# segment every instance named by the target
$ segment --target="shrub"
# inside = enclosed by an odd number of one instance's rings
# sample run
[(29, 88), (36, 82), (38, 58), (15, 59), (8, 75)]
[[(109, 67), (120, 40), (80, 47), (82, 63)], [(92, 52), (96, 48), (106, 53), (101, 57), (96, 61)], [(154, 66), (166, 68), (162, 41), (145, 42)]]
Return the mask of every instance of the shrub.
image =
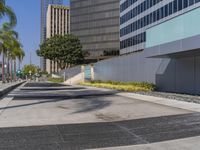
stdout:
[(145, 82), (124, 82), (108, 81), (103, 81), (97, 80), (99, 81), (95, 81), (89, 82), (81, 83), (81, 85), (85, 85), (90, 86), (106, 88), (114, 89), (118, 90), (131, 92), (144, 91), (153, 91), (157, 88), (156, 87), (154, 84)]
[(48, 81), (55, 83), (60, 83), (64, 82), (63, 78), (48, 78)]

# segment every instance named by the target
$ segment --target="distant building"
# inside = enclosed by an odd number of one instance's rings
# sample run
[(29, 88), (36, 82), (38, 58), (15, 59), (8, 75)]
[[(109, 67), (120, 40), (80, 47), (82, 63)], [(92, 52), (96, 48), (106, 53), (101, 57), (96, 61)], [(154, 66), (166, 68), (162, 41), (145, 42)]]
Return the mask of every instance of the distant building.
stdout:
[[(60, 5), (49, 5), (48, 7), (47, 14), (46, 31), (46, 38), (49, 38), (54, 36), (55, 35), (62, 35), (69, 34), (70, 30), (70, 8), (66, 6)], [(56, 72), (59, 70), (59, 69), (56, 63), (49, 60), (46, 60), (46, 71), (49, 73), (51, 73), (51, 69), (52, 70)]]
[(83, 45), (83, 50), (88, 53), (87, 57), (86, 58), (89, 62), (103, 59), (118, 55), (120, 46), (119, 41), (119, 0), (83, 0), (71, 0), (71, 4), (70, 6), (71, 12), (70, 17), (71, 15), (71, 33), (79, 37), (82, 45)]
[[(49, 4), (57, 4), (61, 5), (63, 4), (63, 0), (41, 0), (41, 31), (40, 40), (42, 44), (46, 38), (46, 21), (47, 9)], [(41, 58), (40, 61), (40, 65), (41, 69), (45, 71), (46, 70), (45, 66), (46, 66), (44, 58)]]

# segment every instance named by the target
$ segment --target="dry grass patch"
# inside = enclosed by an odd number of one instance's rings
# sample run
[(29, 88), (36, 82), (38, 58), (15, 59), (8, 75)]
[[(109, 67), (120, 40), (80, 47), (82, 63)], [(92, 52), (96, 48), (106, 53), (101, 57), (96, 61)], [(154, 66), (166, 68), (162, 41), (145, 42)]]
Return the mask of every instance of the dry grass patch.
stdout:
[(104, 88), (113, 89), (123, 91), (131, 92), (148, 91), (154, 91), (156, 87), (155, 86), (154, 84), (144, 82), (138, 83), (140, 82), (121, 82), (105, 81), (93, 81), (91, 82), (85, 82), (81, 83), (81, 85), (97, 87)]
[(63, 83), (64, 82), (63, 78), (48, 78), (48, 82), (49, 81), (53, 83)]

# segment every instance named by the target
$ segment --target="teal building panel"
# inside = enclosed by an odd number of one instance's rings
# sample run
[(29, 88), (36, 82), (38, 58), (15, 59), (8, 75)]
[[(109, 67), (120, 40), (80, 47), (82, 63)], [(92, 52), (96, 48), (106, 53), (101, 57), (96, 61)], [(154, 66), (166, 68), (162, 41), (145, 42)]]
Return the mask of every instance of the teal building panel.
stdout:
[(157, 25), (151, 28), (147, 29), (146, 34), (147, 39), (146, 42), (146, 48), (150, 48), (151, 47), (156, 46), (183, 39), (198, 35), (200, 35), (200, 8), (198, 8), (193, 10), (167, 21)]

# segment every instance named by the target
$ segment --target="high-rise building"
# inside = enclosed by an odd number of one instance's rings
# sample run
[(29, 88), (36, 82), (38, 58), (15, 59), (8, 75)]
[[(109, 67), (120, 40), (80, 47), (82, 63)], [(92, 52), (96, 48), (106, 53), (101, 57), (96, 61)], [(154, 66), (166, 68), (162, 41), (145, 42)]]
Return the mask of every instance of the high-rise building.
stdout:
[[(70, 30), (70, 8), (66, 6), (60, 5), (49, 5), (48, 7), (47, 14), (46, 31), (46, 38), (48, 38), (52, 37), (56, 35), (62, 35), (69, 34)], [(49, 61), (51, 60), (46, 60), (46, 70), (48, 73), (52, 73), (50, 72), (53, 71), (57, 72), (59, 69), (59, 68), (56, 63), (57, 62)]]
[[(46, 21), (47, 9), (49, 4), (59, 4), (59, 5), (63, 4), (63, 0), (41, 0), (41, 25), (40, 29), (41, 27), (40, 40), (42, 44), (46, 38)], [(40, 58), (40, 66), (42, 70), (46, 70), (45, 67), (46, 66), (44, 58)]]
[(121, 0), (120, 3), (120, 34), (121, 48), (120, 52), (121, 54), (125, 54), (145, 49), (147, 45), (146, 46), (147, 36), (146, 31), (150, 28), (155, 26), (161, 23), (169, 20), (175, 17), (179, 16), (192, 10), (199, 7), (200, 3), (199, 5), (200, 0)]
[(71, 17), (70, 21), (71, 27), (71, 33), (79, 37), (82, 45), (83, 45), (83, 50), (88, 53), (86, 60), (90, 61), (94, 61), (103, 59), (118, 55), (119, 53), (119, 0), (83, 0), (71, 0), (70, 8), (71, 10), (71, 14), (70, 12)]
[(199, 94), (200, 92), (200, 27), (200, 23), (199, 19), (200, 13), (200, 0), (120, 0), (120, 54), (131, 54), (127, 56), (121, 56), (124, 58), (128, 59), (125, 64), (132, 62), (131, 66), (131, 70), (134, 70), (131, 75), (131, 79), (134, 81), (148, 81), (156, 84), (159, 90), (165, 91), (186, 93)]

